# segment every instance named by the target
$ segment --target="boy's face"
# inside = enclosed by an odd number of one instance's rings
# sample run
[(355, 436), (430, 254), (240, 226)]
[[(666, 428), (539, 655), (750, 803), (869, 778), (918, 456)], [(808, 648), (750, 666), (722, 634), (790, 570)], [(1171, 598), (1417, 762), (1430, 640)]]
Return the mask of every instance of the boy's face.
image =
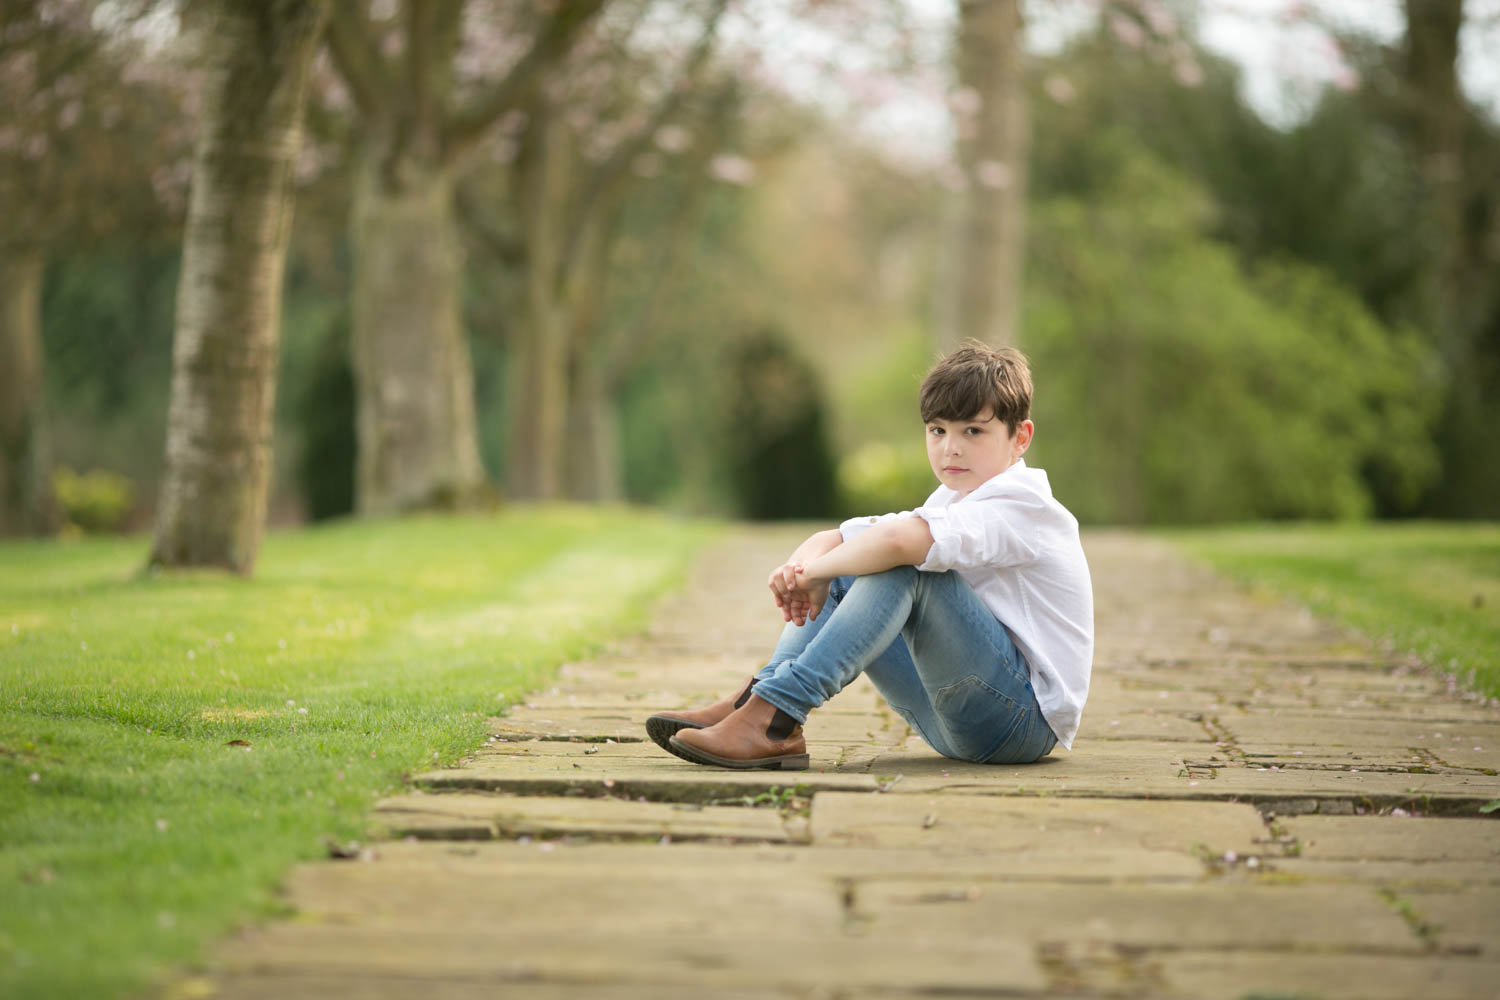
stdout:
[(1020, 458), (1029, 445), (1034, 430), (1032, 421), (1027, 420), (1018, 425), (1014, 436), (1003, 421), (994, 418), (990, 410), (986, 409), (970, 419), (957, 421), (933, 420), (926, 425), (926, 446), (930, 466), (940, 482), (964, 496), (981, 484), (1004, 471)]

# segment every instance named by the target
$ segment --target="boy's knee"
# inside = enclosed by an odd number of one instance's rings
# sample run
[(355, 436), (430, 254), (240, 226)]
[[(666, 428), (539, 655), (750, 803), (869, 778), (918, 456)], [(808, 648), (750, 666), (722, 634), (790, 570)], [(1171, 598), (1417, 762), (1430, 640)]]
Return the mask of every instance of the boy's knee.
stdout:
[(919, 571), (913, 566), (897, 566), (875, 574), (870, 574), (871, 579), (887, 579), (891, 581), (906, 583), (913, 583), (920, 575)]

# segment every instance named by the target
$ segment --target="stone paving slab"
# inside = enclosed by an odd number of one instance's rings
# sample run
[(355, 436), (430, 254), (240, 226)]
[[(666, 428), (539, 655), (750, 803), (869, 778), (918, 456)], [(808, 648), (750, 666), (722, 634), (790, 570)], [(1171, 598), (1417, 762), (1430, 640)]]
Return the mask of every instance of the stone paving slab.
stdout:
[(1278, 822), (1300, 846), (1300, 856), (1310, 859), (1376, 861), (1420, 858), (1425, 862), (1452, 861), (1488, 862), (1496, 865), (1500, 874), (1500, 826), (1488, 819), (1389, 817), (1294, 816), (1282, 819)]
[(998, 851), (1045, 847), (1050, 850), (1095, 850), (1106, 842), (1114, 850), (1137, 848), (1142, 851), (1173, 853), (1193, 857), (1205, 850), (1216, 856), (1230, 850), (1252, 855), (1268, 832), (1264, 821), (1252, 806), (1219, 803), (1153, 802), (1110, 799), (995, 798), (975, 796), (875, 796), (829, 792), (816, 795), (812, 807), (811, 838), (819, 846), (860, 846), (893, 849), (976, 848)]
[(1398, 860), (1386, 859), (1371, 861), (1360, 859), (1338, 860), (1284, 856), (1275, 860), (1273, 867), (1278, 877), (1310, 883), (1354, 882), (1393, 889), (1432, 889), (1445, 890), (1480, 888), (1488, 892), (1500, 892), (1500, 867), (1488, 862), (1450, 862), (1408, 858)]
[(901, 928), (919, 940), (961, 937), (980, 926), (992, 934), (1036, 942), (1102, 942), (1118, 949), (1173, 950), (1186, 947), (1231, 950), (1336, 950), (1354, 953), (1423, 953), (1424, 949), (1401, 916), (1377, 893), (1361, 886), (1263, 886), (1248, 884), (1141, 885), (1108, 887), (995, 884), (983, 886), (965, 880), (943, 879), (916, 886), (872, 880), (858, 885), (853, 909), (874, 933)]
[(1207, 998), (1290, 997), (1332, 1000), (1478, 1000), (1496, 997), (1496, 984), (1500, 982), (1500, 963), (1453, 956), (1425, 957), (1362, 955), (1353, 961), (1349, 956), (1289, 953), (1267, 954), (1214, 951), (1190, 951), (1162, 956), (1157, 963), (1158, 976), (1173, 985), (1178, 995)]
[[(1034, 843), (1001, 848), (940, 846), (929, 850), (897, 850), (842, 845), (746, 843), (731, 847), (715, 842), (689, 842), (660, 845), (592, 842), (584, 838), (528, 843), (516, 841), (450, 842), (402, 842), (379, 844), (373, 849), (382, 868), (412, 872), (414, 879), (429, 867), (467, 872), (472, 878), (508, 883), (535, 873), (539, 864), (570, 877), (605, 879), (624, 869), (645, 873), (665, 869), (672, 878), (689, 871), (706, 880), (725, 869), (753, 868), (770, 881), (818, 882), (840, 892), (847, 884), (870, 878), (916, 883), (959, 875), (978, 884), (998, 881), (1102, 885), (1200, 881), (1205, 869), (1199, 861), (1175, 852), (1138, 850), (1130, 853), (1131, 868), (1123, 867), (1113, 847), (1070, 844), (1062, 848), (1039, 836)], [(375, 878), (361, 873), (350, 878)]]
[(1212, 738), (1198, 722), (1178, 716), (1130, 709), (1112, 710), (1112, 706), (1105, 704), (1090, 707), (1080, 727), (1077, 740), (1085, 741), (1102, 740), (1167, 740), (1189, 742), (1211, 742)]
[[(1410, 905), (1413, 917), (1440, 947), (1446, 950), (1470, 952), (1492, 961), (1500, 961), (1500, 940), (1495, 933), (1495, 928), (1500, 925), (1500, 893), (1483, 888), (1450, 891), (1406, 890), (1399, 892), (1399, 898)], [(1500, 978), (1491, 984), (1496, 993), (1500, 993)]]
[(875, 792), (882, 783), (873, 775), (827, 771), (732, 771), (699, 767), (657, 751), (657, 759), (581, 756), (576, 759), (561, 757), (494, 757), (460, 768), (427, 772), (412, 779), (421, 787), (446, 791), (486, 791), (531, 795), (619, 796), (649, 800), (705, 803), (711, 800), (761, 794), (776, 788), (800, 787)]
[(660, 983), (695, 987), (714, 996), (720, 989), (771, 988), (835, 991), (855, 995), (878, 989), (919, 989), (949, 993), (972, 991), (1040, 992), (1047, 980), (1026, 945), (997, 938), (963, 938), (925, 944), (922, 962), (913, 962), (909, 952), (875, 939), (846, 937), (839, 930), (820, 936), (784, 935), (773, 928), (755, 927), (750, 938), (701, 926), (678, 928), (669, 933), (631, 931), (628, 914), (619, 912), (608, 925), (535, 929), (499, 924), (483, 928), (319, 926), (278, 927), (240, 943), (222, 971), (228, 976), (280, 974), (366, 977), (487, 978), (503, 991), (511, 981), (544, 981), (569, 986), (585, 996), (598, 983)]
[[(195, 996), (211, 995), (222, 1000), (325, 1000), (332, 997), (355, 1000), (494, 1000), (501, 995), (507, 1000), (578, 1000), (581, 984), (533, 982), (480, 978), (472, 979), (411, 976), (404, 974), (375, 975), (353, 970), (340, 974), (273, 974), (240, 976), (230, 982), (227, 989), (217, 990), (211, 981), (192, 979), (180, 994), (180, 1000)], [(596, 982), (585, 984), (590, 1000), (703, 1000), (703, 988), (697, 984), (644, 981), (636, 983)], [(806, 995), (801, 989), (743, 988), (717, 988), (712, 995), (719, 1000), (799, 1000)]]
[(699, 840), (708, 839), (785, 842), (796, 837), (775, 810), (626, 800), (612, 797), (594, 799), (453, 793), (437, 795), (409, 794), (382, 799), (376, 806), (374, 820), (385, 836), (472, 840), (526, 837), (548, 838), (583, 835), (599, 839)]

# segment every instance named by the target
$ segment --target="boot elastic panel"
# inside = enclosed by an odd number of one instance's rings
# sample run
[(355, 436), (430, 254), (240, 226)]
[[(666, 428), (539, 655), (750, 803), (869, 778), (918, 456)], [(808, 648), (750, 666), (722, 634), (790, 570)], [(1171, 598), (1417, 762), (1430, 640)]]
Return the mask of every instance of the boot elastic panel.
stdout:
[(741, 708), (748, 701), (751, 696), (752, 690), (759, 678), (754, 676), (749, 683), (733, 704), (734, 709)]
[(778, 708), (771, 722), (766, 729), (767, 738), (777, 741), (783, 741), (789, 738), (793, 731), (799, 723), (796, 719), (786, 712)]

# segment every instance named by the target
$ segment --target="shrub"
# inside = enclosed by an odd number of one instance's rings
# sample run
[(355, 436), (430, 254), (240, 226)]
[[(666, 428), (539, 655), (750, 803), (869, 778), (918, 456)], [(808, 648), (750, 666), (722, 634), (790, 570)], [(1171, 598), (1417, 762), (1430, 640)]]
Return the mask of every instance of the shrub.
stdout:
[(1029, 458), (1049, 471), (1059, 496), (1083, 521), (1147, 523), (1366, 516), (1374, 507), (1366, 471), (1373, 469), (1401, 495), (1414, 498), (1435, 472), (1426, 433), (1440, 395), (1430, 378), (1435, 369), (1413, 335), (1381, 325), (1349, 290), (1315, 267), (1290, 261), (1248, 270), (1228, 247), (1202, 235), (1208, 220), (1207, 201), (1193, 185), (1119, 137), (1099, 137), (1114, 159), (1110, 187), (1088, 201), (1057, 197), (1034, 210), (1025, 344), (1035, 367), (1037, 435)]
[(67, 466), (59, 466), (53, 471), (52, 484), (57, 503), (65, 519), (64, 532), (105, 533), (121, 530), (134, 507), (135, 496), (132, 482), (123, 475), (96, 468), (80, 476)]
[(909, 442), (894, 444), (878, 442), (859, 447), (838, 464), (838, 483), (840, 500), (845, 516), (876, 514), (911, 509), (921, 504), (937, 485), (920, 445), (920, 440), (914, 431)]
[(834, 465), (827, 437), (824, 395), (816, 373), (806, 361), (796, 355), (782, 334), (764, 329), (728, 345), (724, 405), (724, 460), (740, 514), (758, 519), (827, 517), (835, 510)]

